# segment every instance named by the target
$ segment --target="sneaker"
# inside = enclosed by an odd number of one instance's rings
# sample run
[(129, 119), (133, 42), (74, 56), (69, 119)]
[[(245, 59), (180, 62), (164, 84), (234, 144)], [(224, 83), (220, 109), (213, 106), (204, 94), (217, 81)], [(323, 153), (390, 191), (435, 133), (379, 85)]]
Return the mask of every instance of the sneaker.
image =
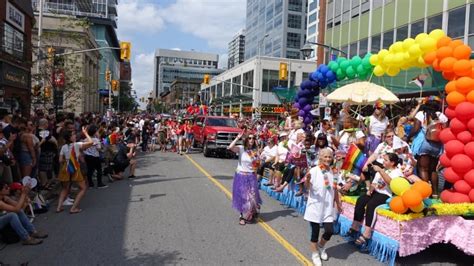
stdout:
[(318, 245), (319, 252), (321, 260), (326, 261), (328, 260), (328, 256), (326, 252), (326, 249), (325, 248)]
[(312, 252), (312, 261), (314, 266), (322, 266), (322, 262), (320, 256), (318, 252), (314, 252), (313, 254)]
[(32, 239), (33, 238), (38, 239), (44, 239), (48, 237), (48, 234), (44, 232), (38, 231), (37, 231), (31, 234)]
[(102, 188), (106, 188), (109, 186), (104, 184), (100, 184), (96, 187), (100, 189)]
[(68, 197), (63, 203), (63, 206), (72, 206), (74, 204), (74, 200)]
[(22, 241), (22, 244), (25, 245), (38, 245), (42, 243), (43, 241), (40, 239), (38, 239), (31, 237), (26, 240)]

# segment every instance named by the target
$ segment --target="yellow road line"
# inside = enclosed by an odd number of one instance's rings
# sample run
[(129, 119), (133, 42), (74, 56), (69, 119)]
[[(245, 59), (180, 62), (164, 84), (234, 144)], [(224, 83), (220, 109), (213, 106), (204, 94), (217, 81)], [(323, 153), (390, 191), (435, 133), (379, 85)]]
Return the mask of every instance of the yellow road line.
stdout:
[[(309, 260), (300, 252), (285, 239), (262, 219), (258, 218), (257, 220), (259, 225), (279, 243), (290, 253), (303, 265), (312, 265), (312, 262)], [(230, 191), (226, 188), (218, 181), (211, 175), (201, 166), (189, 156), (185, 155), (186, 158), (199, 170), (213, 183), (230, 199), (232, 199), (232, 195)]]

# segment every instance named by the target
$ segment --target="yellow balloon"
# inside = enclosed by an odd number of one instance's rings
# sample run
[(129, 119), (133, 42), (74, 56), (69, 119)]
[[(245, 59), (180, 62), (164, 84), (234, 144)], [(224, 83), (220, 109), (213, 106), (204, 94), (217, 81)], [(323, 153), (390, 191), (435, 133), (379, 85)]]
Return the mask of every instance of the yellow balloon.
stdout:
[(386, 69), (387, 76), (388, 75), (392, 77), (396, 76), (400, 72), (400, 68), (398, 67), (393, 66)]
[(375, 66), (375, 67), (373, 71), (374, 75), (379, 76), (377, 77), (383, 76), (385, 72), (383, 68), (379, 65)]
[(429, 37), (427, 38), (426, 38), (421, 42), (419, 46), (421, 50), (425, 53), (432, 51), (435, 51), (437, 47), (436, 46), (437, 43), (436, 40), (430, 37)]
[(420, 44), (424, 41), (423, 40), (429, 37), (427, 33), (421, 33), (419, 34), (415, 37), (415, 39), (416, 43)]
[(384, 58), (383, 61), (384, 64), (389, 66), (393, 64), (394, 64), (395, 55), (392, 53), (387, 54)]
[(409, 48), (417, 42), (414, 41), (416, 40), (412, 38), (408, 38), (404, 40), (403, 43), (403, 49), (406, 51), (408, 51)]
[(371, 56), (369, 60), (369, 62), (373, 65), (377, 65), (379, 62), (379, 56), (375, 54)]
[(402, 52), (403, 50), (403, 42), (399, 41), (395, 42), (395, 43), (391, 45), (391, 47), (395, 53)]
[(389, 54), (389, 51), (385, 49), (383, 49), (379, 51), (378, 56), (380, 61), (383, 61), (384, 57)]
[(408, 51), (410, 55), (410, 56), (415, 58), (421, 55), (422, 52), (418, 44), (415, 44), (411, 46)]
[(422, 211), (423, 211), (424, 207), (425, 207), (423, 203), (424, 202), (420, 202), (420, 204), (419, 205), (415, 207), (412, 207), (409, 209), (416, 213), (418, 213)]
[(427, 67), (427, 64), (425, 62), (423, 57), (421, 56), (420, 56), (417, 61), (420, 67)]
[(405, 58), (403, 53), (396, 53), (394, 56), (393, 60), (393, 64), (397, 66), (401, 65), (403, 62)]
[(395, 177), (397, 178), (393, 178), (390, 183), (390, 188), (394, 194), (400, 196), (411, 187), (410, 183), (404, 178), (402, 177)]
[(436, 42), (437, 41), (441, 38), (447, 35), (445, 33), (443, 30), (439, 29), (436, 29), (434, 30), (429, 33), (429, 37), (433, 38)]

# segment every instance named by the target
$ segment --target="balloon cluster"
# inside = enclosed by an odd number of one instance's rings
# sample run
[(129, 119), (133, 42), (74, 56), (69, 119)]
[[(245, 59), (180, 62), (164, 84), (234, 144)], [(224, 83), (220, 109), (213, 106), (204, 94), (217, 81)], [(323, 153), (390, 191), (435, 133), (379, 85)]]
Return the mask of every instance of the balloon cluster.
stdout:
[(357, 77), (362, 80), (364, 80), (371, 74), (373, 70), (373, 66), (370, 62), (371, 54), (367, 53), (363, 58), (357, 55), (351, 59), (347, 59), (343, 57), (339, 57), (334, 61), (329, 62), (328, 66), (331, 71), (335, 73), (337, 80), (342, 80), (346, 78), (353, 79)]
[(411, 185), (404, 177), (398, 177), (391, 180), (390, 184), (390, 188), (395, 195), (397, 195), (390, 200), (389, 205), (391, 210), (396, 213), (402, 214), (408, 211), (408, 209), (414, 212), (421, 212), (426, 206), (430, 204), (428, 197), (431, 195), (432, 191), (431, 185), (424, 181), (418, 181)]
[(394, 43), (388, 49), (382, 49), (377, 54), (370, 56), (370, 63), (375, 66), (373, 73), (377, 76), (382, 76), (386, 74), (393, 77), (397, 75), (402, 70), (406, 70), (412, 67), (426, 67), (429, 63), (425, 61), (424, 54), (430, 54), (437, 49), (437, 42), (446, 35), (441, 29), (435, 29), (428, 34), (426, 33), (420, 33), (414, 38), (408, 38), (402, 41), (398, 41)]
[(300, 88), (295, 98), (295, 102), (293, 105), (294, 108), (298, 109), (298, 116), (303, 118), (303, 122), (307, 127), (313, 120), (313, 116), (311, 113), (313, 101), (315, 96), (319, 94), (320, 90), (320, 85), (318, 82), (310, 80), (306, 80), (301, 83)]
[(310, 80), (318, 83), (321, 88), (325, 88), (328, 85), (336, 81), (336, 75), (326, 64), (322, 64), (318, 66), (318, 68), (314, 72), (310, 74)]
[(449, 126), (441, 131), (439, 137), (443, 143), (446, 151), (440, 157), (440, 162), (446, 169), (444, 173), (445, 180), (454, 185), (453, 189), (441, 192), (441, 200), (448, 203), (465, 203), (474, 202), (474, 112), (474, 104), (469, 102), (462, 102), (454, 108), (448, 108), (446, 111), (447, 116), (451, 119)]

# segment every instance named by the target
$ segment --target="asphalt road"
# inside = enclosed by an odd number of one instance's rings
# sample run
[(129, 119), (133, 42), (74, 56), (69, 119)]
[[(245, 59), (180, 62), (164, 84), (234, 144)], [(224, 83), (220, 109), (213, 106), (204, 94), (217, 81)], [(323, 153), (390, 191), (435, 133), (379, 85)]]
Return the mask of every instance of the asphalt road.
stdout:
[[(223, 190), (231, 191), (232, 177), (237, 161), (232, 159), (206, 158), (199, 153), (188, 155), (223, 186), (216, 185), (186, 157), (171, 153), (155, 153), (140, 156), (135, 179), (115, 182), (105, 189), (90, 189), (81, 204), (84, 212), (72, 216), (66, 212), (58, 214), (51, 211), (38, 217), (34, 224), (39, 228), (47, 231), (51, 236), (38, 246), (7, 245), (0, 253), (0, 262), (15, 265), (26, 263), (30, 265), (160, 265), (164, 264), (183, 265), (300, 265), (302, 261), (309, 260), (310, 254), (308, 242), (309, 226), (296, 212), (282, 205), (262, 192), (263, 204), (261, 212), (263, 223), (238, 226), (238, 215), (231, 207), (231, 202)], [(397, 259), (398, 264), (472, 264), (474, 258), (466, 256), (454, 248), (447, 245), (439, 245), (413, 256)], [(334, 236), (329, 243), (327, 251), (331, 259), (324, 265), (381, 265), (369, 255), (358, 252), (356, 248), (348, 244), (338, 236)], [(298, 258), (295, 254), (302, 254), (306, 259)]]

